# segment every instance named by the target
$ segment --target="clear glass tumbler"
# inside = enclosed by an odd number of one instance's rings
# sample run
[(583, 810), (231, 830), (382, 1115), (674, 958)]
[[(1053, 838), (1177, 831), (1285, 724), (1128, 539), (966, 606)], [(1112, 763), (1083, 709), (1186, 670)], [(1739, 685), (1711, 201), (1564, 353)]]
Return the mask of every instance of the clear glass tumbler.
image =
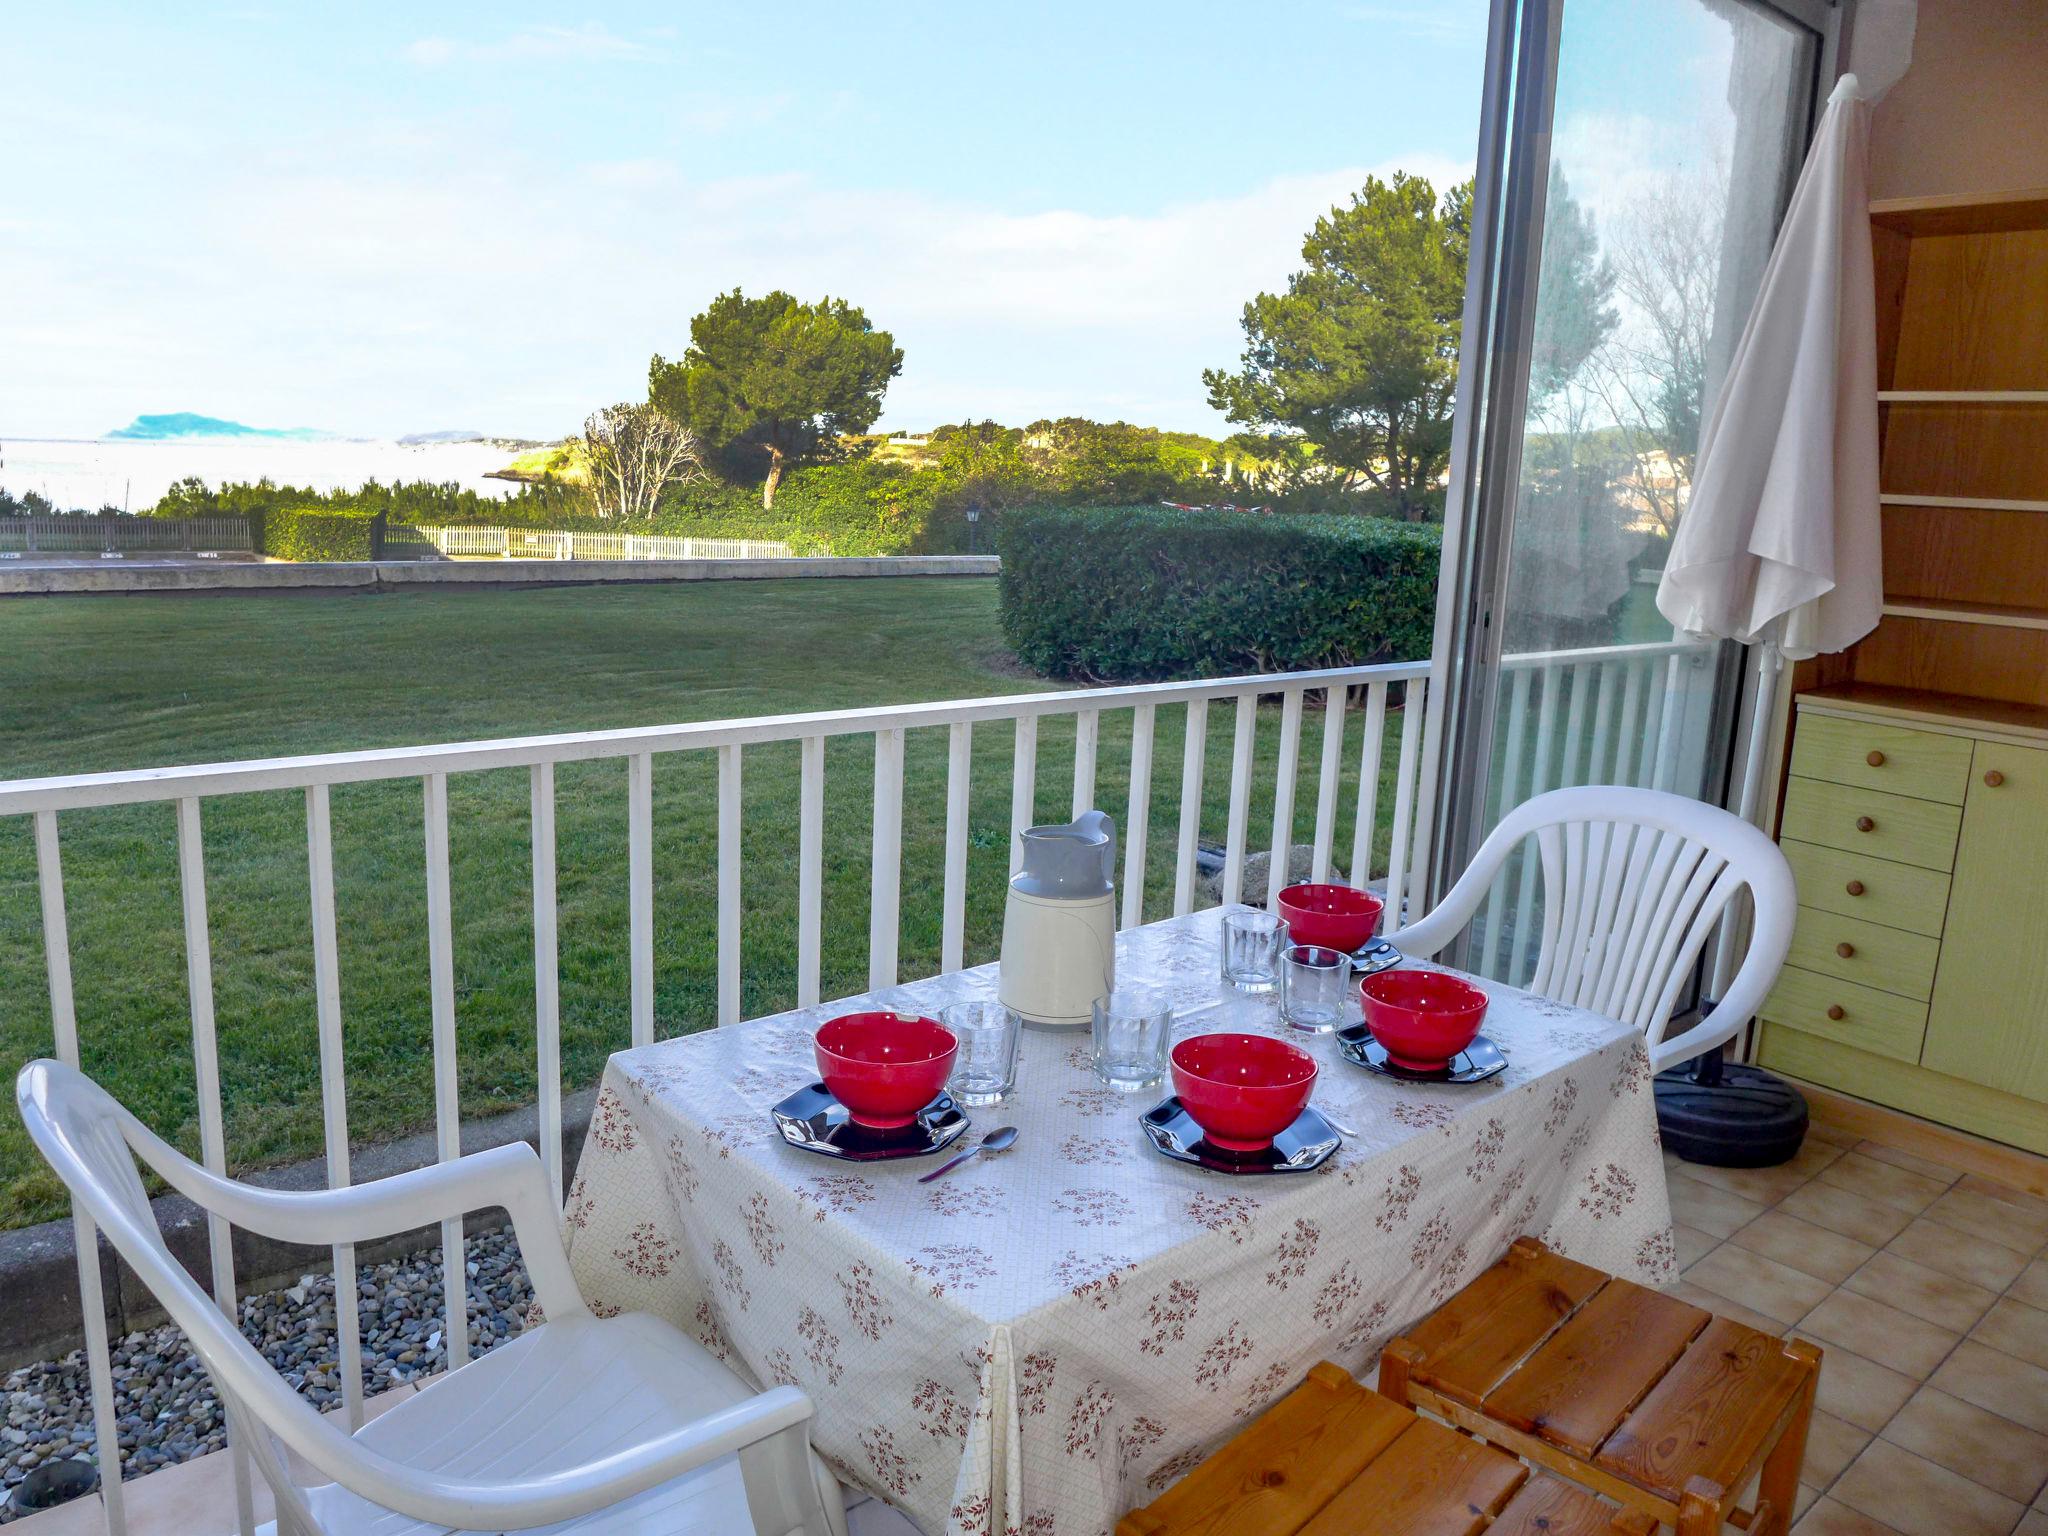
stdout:
[(1013, 1090), (1021, 1030), (1021, 1017), (998, 1001), (982, 1000), (952, 1004), (941, 1011), (941, 1022), (958, 1037), (958, 1049), (947, 1089), (956, 1102), (970, 1107), (998, 1104)]
[(1222, 977), (1225, 983), (1243, 993), (1266, 993), (1275, 990), (1279, 981), (1278, 958), (1285, 934), (1284, 925), (1276, 915), (1258, 909), (1227, 913), (1222, 920)]
[(1119, 990), (1095, 1001), (1092, 1010), (1093, 1066), (1104, 1085), (1121, 1092), (1137, 1092), (1156, 1087), (1166, 1075), (1174, 1015), (1170, 996), (1160, 989), (1136, 988)]
[(1349, 955), (1329, 947), (1293, 943), (1283, 949), (1280, 959), (1280, 1010), (1283, 1020), (1293, 1028), (1312, 1033), (1330, 1033), (1346, 1023), (1353, 964)]

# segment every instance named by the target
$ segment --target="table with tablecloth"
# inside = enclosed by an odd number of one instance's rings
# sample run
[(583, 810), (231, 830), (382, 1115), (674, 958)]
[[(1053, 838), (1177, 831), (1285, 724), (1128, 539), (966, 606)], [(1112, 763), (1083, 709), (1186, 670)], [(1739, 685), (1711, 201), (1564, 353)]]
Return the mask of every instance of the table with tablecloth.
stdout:
[(1314, 1173), (1237, 1177), (1171, 1161), (1148, 1145), (1136, 1121), (1163, 1093), (1114, 1093), (1092, 1075), (1087, 1032), (1025, 1032), (1012, 1097), (973, 1114), (968, 1139), (1002, 1123), (1021, 1129), (1015, 1148), (921, 1185), (936, 1159), (846, 1164), (783, 1143), (769, 1107), (816, 1077), (811, 1035), (822, 1020), (865, 1005), (924, 1011), (995, 993), (993, 965), (623, 1052), (609, 1061), (564, 1214), (577, 1279), (599, 1311), (645, 1310), (670, 1320), (756, 1382), (797, 1384), (817, 1403), (814, 1443), (848, 1482), (889, 1500), (932, 1536), (1097, 1536), (1199, 1461), (1325, 1357), (1362, 1370), (1390, 1337), (1467, 1283), (1525, 1231), (1582, 1261), (1654, 1285), (1674, 1277), (1674, 1249), (1645, 1048), (1625, 1025), (1490, 981), (1486, 1032), (1508, 1055), (1508, 1071), (1481, 1085), (1396, 1082), (1342, 1060), (1331, 1037), (1300, 1037), (1280, 1024), (1272, 998), (1237, 998), (1219, 982), (1220, 908), (1121, 933), (1118, 981), (1165, 986), (1191, 1014), (1176, 1034), (1235, 1028), (1283, 1035), (1309, 1047), (1323, 1065), (1314, 1101), (1355, 1133)]

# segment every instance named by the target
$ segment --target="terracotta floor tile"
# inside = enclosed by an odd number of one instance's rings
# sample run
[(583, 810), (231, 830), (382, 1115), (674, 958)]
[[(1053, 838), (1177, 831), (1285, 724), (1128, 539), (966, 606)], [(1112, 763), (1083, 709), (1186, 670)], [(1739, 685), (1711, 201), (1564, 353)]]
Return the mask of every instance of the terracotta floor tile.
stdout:
[(1855, 1426), (1874, 1432), (1881, 1429), (1918, 1389), (1913, 1379), (1845, 1349), (1820, 1343), (1824, 1353), (1815, 1402), (1820, 1409)]
[(2007, 1297), (2000, 1300), (1971, 1331), (1971, 1337), (1984, 1344), (2039, 1367), (2048, 1369), (2048, 1312)]
[(1886, 1245), (1889, 1251), (1939, 1271), (1996, 1291), (2003, 1291), (2026, 1266), (2026, 1259), (2006, 1246), (1962, 1232), (1924, 1217), (1917, 1218)]
[(2048, 1435), (2048, 1371), (1966, 1338), (1929, 1380), (1934, 1387)]
[(1880, 1523), (1826, 1496), (1815, 1503), (1795, 1528), (1792, 1536), (1897, 1536), (1896, 1528)]
[(1960, 1171), (1935, 1161), (1880, 1142), (1866, 1140), (1858, 1143), (1854, 1150), (1862, 1155), (1891, 1164), (1939, 1181), (1945, 1185), (1953, 1185), (1963, 1176)]
[(2034, 1260), (2010, 1286), (2007, 1294), (2026, 1304), (2048, 1311), (2048, 1258)]
[(1820, 1304), (1799, 1323), (1799, 1331), (1826, 1343), (1848, 1348), (1882, 1365), (1922, 1380), (1946, 1358), (1961, 1336), (1957, 1331), (1944, 1329), (1861, 1294), (1840, 1289)]
[(2015, 1528), (2011, 1536), (2048, 1536), (2048, 1513), (2040, 1510), (2030, 1510)]
[[(1822, 1489), (1803, 1481), (1797, 1485), (1793, 1512), (1795, 1521), (1822, 1497)], [(1753, 1507), (1749, 1499), (1745, 1498), (1743, 1507)]]
[(2048, 1198), (1974, 1174), (1962, 1176), (1956, 1187), (1965, 1191), (1983, 1195), (2015, 1205), (2040, 1217), (2048, 1217)]
[(1674, 1223), (1674, 1237), (1676, 1245), (1678, 1262), (1681, 1270), (1704, 1257), (1722, 1241), (1714, 1235), (1681, 1223)]
[(1835, 1285), (1843, 1283), (1877, 1252), (1871, 1245), (1801, 1219), (1779, 1208), (1770, 1210), (1735, 1233), (1730, 1242)]
[(1908, 1536), (2008, 1536), (2025, 1506), (1881, 1438), (1873, 1441), (1829, 1491), (1832, 1498), (1873, 1517), (1886, 1520)]
[(1774, 1205), (1816, 1175), (1816, 1170), (1795, 1167), (1792, 1163), (1764, 1168), (1728, 1168), (1682, 1162), (1674, 1171), (1696, 1180), (1754, 1200), (1767, 1207)]
[(1885, 1428), (1882, 1437), (2022, 1503), (2032, 1500), (2048, 1481), (2048, 1437), (1930, 1387), (1923, 1387)]
[(1870, 1441), (1873, 1433), (1817, 1409), (1812, 1417), (1802, 1469), (1802, 1479), (1814, 1483), (1824, 1489), (1847, 1467)]
[(1959, 1332), (1967, 1332), (1997, 1299), (1996, 1292), (1931, 1268), (1888, 1250), (1876, 1254), (1844, 1283), (1846, 1289), (1884, 1302), (1916, 1317)]
[(1975, 1191), (1957, 1188), (1949, 1190), (1925, 1209), (1930, 1219), (2000, 1244), (2031, 1257), (2048, 1239), (2048, 1213), (2037, 1213)]
[(1885, 1245), (1911, 1222), (1913, 1215), (1826, 1180), (1829, 1170), (1788, 1197), (1777, 1209), (1876, 1247)]
[(1787, 1331), (1787, 1326), (1731, 1298), (1684, 1280), (1664, 1288), (1665, 1293), (1715, 1314), (1767, 1334), (1782, 1335)]
[(1724, 1239), (1762, 1213), (1765, 1207), (1758, 1202), (1702, 1182), (1681, 1173), (1672, 1173), (1667, 1180), (1673, 1219)]
[(1686, 1270), (1684, 1278), (1707, 1290), (1740, 1300), (1745, 1306), (1776, 1320), (1781, 1330), (1797, 1323), (1831, 1295), (1831, 1283), (1729, 1242)]
[(1948, 1181), (1931, 1177), (1858, 1153), (1852, 1153), (1834, 1162), (1817, 1176), (1820, 1181), (1851, 1190), (1911, 1215), (1917, 1215), (1948, 1189)]
[(1807, 1137), (1808, 1141), (1816, 1140), (1840, 1146), (1845, 1150), (1853, 1149), (1863, 1138), (1858, 1132), (1816, 1121), (1810, 1124)]

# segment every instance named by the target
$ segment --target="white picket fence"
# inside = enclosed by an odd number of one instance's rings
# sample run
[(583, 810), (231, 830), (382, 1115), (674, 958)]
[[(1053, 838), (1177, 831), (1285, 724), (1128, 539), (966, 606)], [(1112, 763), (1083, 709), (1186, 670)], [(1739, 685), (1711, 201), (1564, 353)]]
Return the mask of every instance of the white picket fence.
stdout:
[(386, 540), (418, 539), (451, 558), (483, 558), (581, 560), (662, 560), (786, 558), (792, 554), (786, 542), (762, 540), (684, 537), (624, 533), (468, 526), (410, 526), (390, 528)]
[[(288, 792), (304, 799), (317, 1033), (328, 1182), (338, 1188), (351, 1178), (329, 792), (338, 784), (416, 780), (422, 793), (434, 1120), (442, 1160), (459, 1155), (458, 1022), (449, 856), (450, 777), (518, 766), (529, 773), (535, 1037), (541, 1151), (553, 1189), (563, 1191), (555, 773), (558, 763), (626, 759), (628, 1011), (633, 1046), (655, 1039), (654, 767), (657, 756), (716, 753), (716, 1023), (740, 1019), (743, 773), (748, 748), (798, 742), (797, 930), (791, 950), (799, 1005), (820, 1002), (826, 743), (831, 737), (869, 738), (874, 759), (867, 983), (880, 989), (898, 982), (906, 736), (917, 731), (946, 732), (941, 968), (959, 969), (964, 957), (971, 767), (977, 729), (1005, 728), (1011, 737), (1011, 868), (1035, 804), (1041, 722), (1073, 720), (1072, 807), (1095, 805), (1104, 715), (1130, 712), (1128, 803), (1120, 808), (1123, 837), (1122, 924), (1164, 915), (1165, 890), (1148, 912), (1145, 891), (1156, 722), (1160, 709), (1185, 711), (1170, 911), (1184, 915), (1196, 902), (1202, 812), (1211, 708), (1228, 707), (1231, 731), (1221, 899), (1243, 895), (1261, 701), (1279, 700), (1269, 849), (1295, 844), (1306, 700), (1321, 694), (1311, 839), (1315, 879), (1332, 869), (1347, 755), (1359, 754), (1348, 865), (1356, 881), (1382, 873), (1373, 856), (1386, 752), (1394, 751), (1390, 852), (1382, 872), (1393, 903), (1420, 904), (1436, 806), (1424, 789), (1429, 663), (1416, 663), (1026, 695), (3, 782), (0, 815), (32, 818), (54, 1044), (61, 1060), (79, 1062), (60, 820), (67, 813), (111, 805), (174, 805), (202, 1160), (217, 1173), (227, 1169), (207, 905), (203, 806), (218, 796)], [(1524, 656), (1510, 660), (1503, 793), (1515, 800), (1553, 783), (1593, 779), (1666, 784), (1710, 693), (1709, 648), (1679, 643)], [(119, 1464), (112, 1378), (99, 1264), (81, 1262), (79, 1280), (100, 1466)], [(467, 1360), (465, 1252), (459, 1222), (443, 1225), (445, 1332), (451, 1369)], [(356, 1308), (344, 1304), (335, 1316), (345, 1407), (352, 1425), (363, 1420), (361, 1349)], [(232, 1316), (237, 1295), (227, 1228), (210, 1217), (214, 1290)], [(1503, 880), (1488, 931), (1516, 947), (1529, 923), (1502, 930), (1497, 905), (1531, 900), (1526, 877), (1517, 893)], [(354, 1249), (333, 1250), (337, 1296), (356, 1294)], [(126, 1532), (121, 1481), (103, 1479), (109, 1532)], [(97, 1253), (91, 1220), (73, 1212), (78, 1254)], [(1287, 859), (1274, 858), (1265, 898), (1287, 878)]]

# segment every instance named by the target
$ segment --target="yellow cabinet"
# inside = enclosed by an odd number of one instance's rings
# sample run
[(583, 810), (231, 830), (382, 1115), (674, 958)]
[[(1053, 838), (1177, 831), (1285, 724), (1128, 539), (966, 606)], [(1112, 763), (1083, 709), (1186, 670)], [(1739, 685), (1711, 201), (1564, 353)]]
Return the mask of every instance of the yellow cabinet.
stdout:
[(1976, 744), (1922, 1060), (1925, 1067), (2028, 1098), (2048, 1100), (2048, 750), (1981, 741)]

